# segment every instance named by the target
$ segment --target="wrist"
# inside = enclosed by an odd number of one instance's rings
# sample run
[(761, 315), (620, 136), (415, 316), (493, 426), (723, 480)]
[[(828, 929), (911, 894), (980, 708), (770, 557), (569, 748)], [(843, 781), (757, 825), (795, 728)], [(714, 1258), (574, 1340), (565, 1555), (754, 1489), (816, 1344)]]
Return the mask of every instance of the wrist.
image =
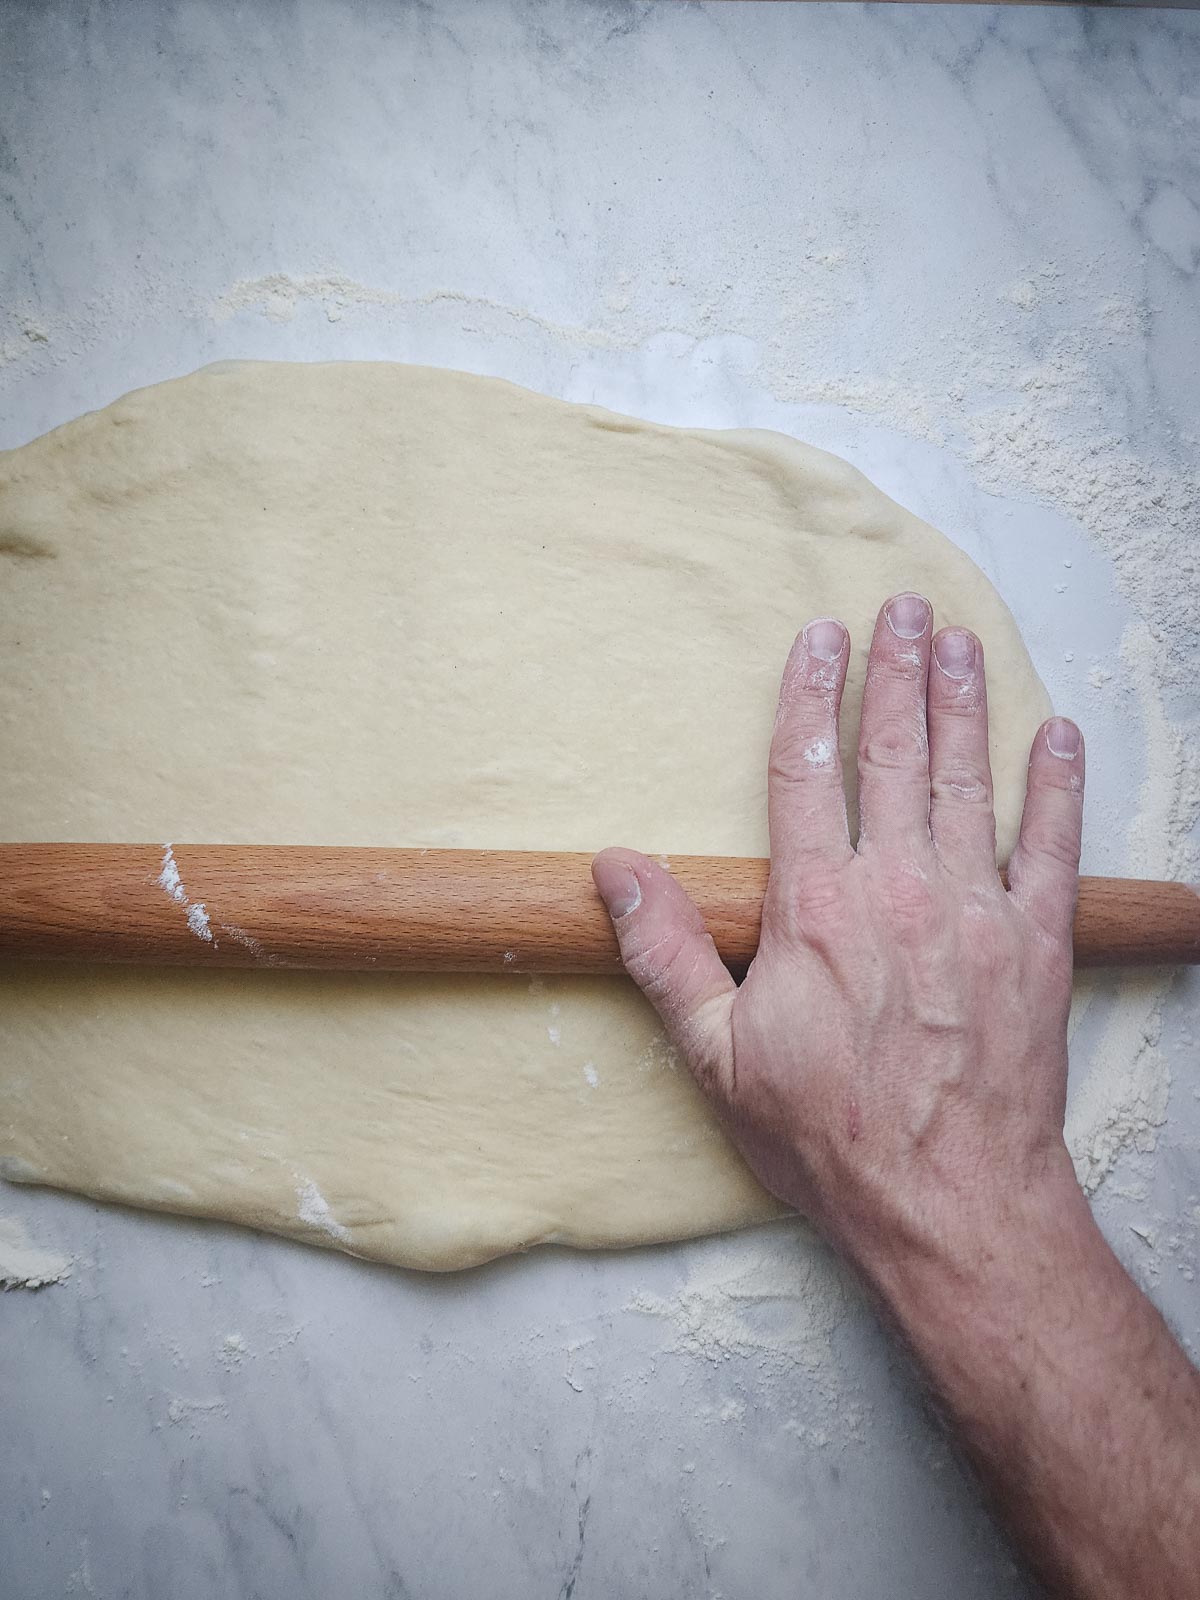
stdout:
[(924, 1207), (906, 1225), (861, 1239), (850, 1253), (867, 1285), (919, 1355), (935, 1355), (943, 1342), (958, 1347), (965, 1336), (1011, 1348), (1012, 1342), (1044, 1308), (1065, 1303), (1067, 1285), (1112, 1271), (1124, 1275), (1097, 1227), (1064, 1147), (1033, 1177), (1007, 1185), (982, 1186)]
[(1196, 1496), (1200, 1491), (1200, 1379), (1174, 1341), (1159, 1314), (1129, 1278), (1095, 1223), (1064, 1152), (1039, 1181), (1007, 1191), (983, 1212), (964, 1206), (937, 1234), (860, 1259), (863, 1273), (900, 1333), (1018, 1540), (1055, 1593), (1121, 1597), (1146, 1594), (1194, 1593)]

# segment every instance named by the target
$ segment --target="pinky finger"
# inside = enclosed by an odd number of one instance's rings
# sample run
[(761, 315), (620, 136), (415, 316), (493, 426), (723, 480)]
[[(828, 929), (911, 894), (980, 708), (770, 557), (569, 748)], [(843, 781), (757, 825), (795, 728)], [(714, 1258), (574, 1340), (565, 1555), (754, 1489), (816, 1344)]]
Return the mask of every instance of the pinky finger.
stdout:
[(1031, 750), (1025, 803), (1019, 838), (1009, 865), (1010, 890), (1019, 904), (1048, 935), (1069, 945), (1078, 889), (1078, 869), (1081, 845), (1085, 766), (1084, 742), (1079, 728), (1066, 718), (1052, 718), (1039, 729)]

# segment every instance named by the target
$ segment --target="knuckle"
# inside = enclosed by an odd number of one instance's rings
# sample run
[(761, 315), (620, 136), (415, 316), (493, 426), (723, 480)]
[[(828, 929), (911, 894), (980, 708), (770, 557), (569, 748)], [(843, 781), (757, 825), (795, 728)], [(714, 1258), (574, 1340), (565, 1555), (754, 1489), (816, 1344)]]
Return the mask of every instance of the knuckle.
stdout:
[(1075, 871), (1079, 865), (1081, 846), (1079, 831), (1064, 819), (1059, 821), (1045, 821), (1036, 828), (1030, 842), (1034, 851), (1060, 865)]
[(798, 730), (784, 738), (777, 738), (773, 746), (768, 767), (768, 784), (778, 790), (787, 790), (805, 785), (813, 779), (838, 775), (840, 768), (837, 743), (832, 736), (812, 730)]
[(846, 896), (840, 868), (832, 864), (813, 862), (808, 864), (798, 882), (772, 888), (768, 904), (768, 921), (772, 931), (781, 934), (790, 941), (812, 943), (835, 932), (843, 919)]
[(931, 772), (930, 786), (932, 802), (965, 803), (980, 806), (990, 805), (992, 801), (991, 785), (987, 774), (977, 766), (968, 761), (945, 762)]
[(938, 716), (945, 719), (960, 719), (969, 721), (979, 717), (984, 708), (984, 700), (976, 684), (969, 682), (948, 685), (946, 680), (939, 675), (937, 682), (935, 709)]
[(861, 770), (870, 773), (907, 772), (924, 765), (927, 753), (927, 743), (923, 718), (892, 718), (862, 737), (859, 750), (859, 765)]
[(680, 990), (712, 943), (709, 934), (698, 936), (683, 928), (670, 928), (652, 943), (628, 954), (625, 959), (626, 971), (646, 996), (655, 1005), (666, 1002)]
[(629, 974), (649, 998), (654, 999), (670, 988), (672, 975), (678, 968), (684, 940), (677, 930), (669, 930), (650, 944), (642, 945), (626, 954), (625, 965)]
[(870, 678), (904, 684), (915, 684), (923, 681), (927, 671), (925, 660), (920, 650), (899, 640), (894, 640), (891, 647), (871, 665)]
[(786, 698), (813, 701), (823, 705), (828, 704), (831, 696), (836, 693), (842, 674), (841, 660), (830, 662), (810, 660), (805, 663), (804, 668), (788, 679)]
[(813, 863), (805, 873), (800, 882), (797, 901), (808, 918), (832, 915), (839, 910), (844, 900), (844, 884), (841, 870), (835, 866)]
[(899, 865), (884, 878), (882, 896), (884, 914), (892, 930), (902, 935), (907, 934), (926, 935), (937, 920), (936, 898), (928, 881), (919, 870)]

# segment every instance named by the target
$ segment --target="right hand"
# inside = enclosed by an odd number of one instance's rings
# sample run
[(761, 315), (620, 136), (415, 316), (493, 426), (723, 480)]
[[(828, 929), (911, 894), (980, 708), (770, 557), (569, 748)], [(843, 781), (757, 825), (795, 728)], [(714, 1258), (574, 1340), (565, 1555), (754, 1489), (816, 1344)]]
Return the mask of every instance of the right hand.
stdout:
[(605, 850), (594, 860), (593, 876), (611, 914), (624, 961), (762, 1184), (800, 1211), (863, 1267), (936, 1247), (948, 1229), (985, 1250), (1013, 1200), (1050, 1185), (1058, 1198), (1079, 1194), (1063, 1139), (1072, 948), (1084, 780), (1084, 745), (1075, 724), (1055, 717), (1040, 728), (1033, 742), (1023, 820), (1006, 891), (997, 873), (983, 651), (973, 634), (951, 627), (931, 639), (932, 611), (919, 595), (898, 595), (879, 613), (868, 663), (858, 754), (861, 831), (856, 849), (850, 843), (839, 753), (839, 711), (850, 648), (846, 629), (834, 620), (812, 621), (796, 641), (784, 671), (769, 770), (770, 873), (759, 950), (740, 988), (722, 964), (695, 906), (666, 870), (634, 850)]

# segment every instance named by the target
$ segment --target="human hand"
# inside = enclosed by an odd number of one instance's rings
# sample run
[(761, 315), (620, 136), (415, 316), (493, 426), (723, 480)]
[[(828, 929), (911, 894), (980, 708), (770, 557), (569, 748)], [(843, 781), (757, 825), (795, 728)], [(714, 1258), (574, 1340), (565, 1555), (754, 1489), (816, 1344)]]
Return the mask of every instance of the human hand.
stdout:
[(1063, 1138), (1072, 953), (1085, 757), (1079, 729), (1063, 718), (1045, 722), (1033, 740), (1023, 821), (1005, 889), (996, 871), (983, 648), (965, 629), (944, 629), (931, 639), (932, 608), (920, 595), (893, 596), (878, 615), (868, 664), (858, 753), (860, 838), (850, 846), (837, 729), (850, 643), (844, 626), (827, 618), (812, 622), (796, 640), (785, 667), (771, 751), (768, 788), (771, 864), (758, 953), (740, 988), (723, 966), (695, 906), (666, 870), (632, 850), (605, 850), (593, 862), (594, 880), (612, 915), (623, 959), (762, 1184), (809, 1217), (867, 1271), (890, 1257), (936, 1250), (948, 1230), (985, 1252), (1015, 1200), (1035, 1189), (1078, 1194)]

